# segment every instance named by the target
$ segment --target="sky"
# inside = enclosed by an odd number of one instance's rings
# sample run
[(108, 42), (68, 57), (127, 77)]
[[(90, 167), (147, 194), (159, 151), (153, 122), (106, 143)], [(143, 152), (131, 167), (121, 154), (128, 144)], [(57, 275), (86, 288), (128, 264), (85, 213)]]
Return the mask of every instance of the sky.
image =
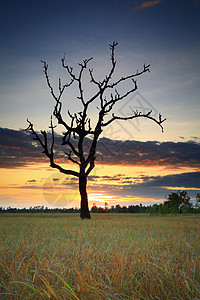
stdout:
[[(0, 139), (0, 187), (1, 191), (0, 206), (25, 207), (40, 205), (51, 207), (79, 207), (79, 197), (76, 178), (64, 176), (49, 167), (49, 163), (42, 153), (40, 148), (32, 141), (32, 136), (22, 130), (27, 127), (27, 117), (34, 125), (36, 130), (48, 130), (49, 123), (54, 104), (43, 73), (41, 60), (48, 62), (50, 80), (56, 91), (59, 76), (64, 83), (69, 81), (66, 72), (62, 69), (61, 60), (65, 56), (65, 62), (77, 72), (81, 61), (87, 58), (94, 57), (88, 66), (94, 70), (94, 77), (101, 81), (109, 71), (111, 66), (109, 45), (114, 41), (118, 42), (115, 54), (117, 62), (114, 80), (143, 69), (144, 63), (150, 64), (150, 73), (145, 73), (137, 79), (138, 90), (127, 98), (116, 107), (116, 114), (126, 116), (136, 109), (144, 113), (150, 110), (156, 118), (160, 112), (167, 120), (163, 123), (164, 134), (153, 121), (140, 119), (125, 122), (114, 121), (102, 134), (98, 143), (96, 166), (88, 179), (89, 205), (95, 204), (103, 206), (106, 201), (110, 205), (135, 205), (141, 203), (145, 205), (163, 202), (169, 193), (180, 190), (186, 190), (193, 200), (200, 191), (200, 121), (199, 117), (200, 107), (200, 38), (199, 34), (200, 24), (200, 0), (149, 0), (139, 1), (129, 0), (77, 1), (60, 0), (54, 1), (34, 1), (30, 2), (22, 1), (2, 1), (0, 12)], [(72, 85), (63, 98), (63, 112), (69, 110), (73, 112), (80, 111), (81, 107), (76, 87)], [(86, 69), (84, 80), (84, 91), (86, 99), (95, 91), (89, 80)], [(98, 112), (98, 102), (91, 107), (90, 114), (93, 126)], [(60, 161), (68, 168), (76, 168), (59, 156)], [(63, 130), (58, 125), (56, 138), (58, 142)], [(130, 86), (128, 82), (121, 87), (125, 92)]]

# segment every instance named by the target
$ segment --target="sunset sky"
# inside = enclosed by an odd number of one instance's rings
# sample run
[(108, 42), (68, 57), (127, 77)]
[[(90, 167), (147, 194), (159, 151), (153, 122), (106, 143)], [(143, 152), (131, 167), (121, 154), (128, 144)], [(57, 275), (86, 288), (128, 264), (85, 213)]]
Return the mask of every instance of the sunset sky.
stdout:
[[(34, 124), (36, 130), (48, 130), (49, 123), (54, 103), (46, 83), (40, 60), (45, 60), (49, 65), (49, 73), (52, 84), (56, 89), (59, 77), (65, 82), (70, 81), (60, 64), (65, 52), (66, 63), (78, 73), (78, 63), (87, 58), (94, 57), (89, 66), (94, 69), (94, 75), (101, 81), (110, 70), (110, 53), (109, 44), (118, 40), (116, 51), (117, 64), (114, 78), (130, 75), (143, 68), (144, 63), (151, 64), (151, 72), (143, 74), (137, 81), (138, 91), (128, 96), (116, 109), (117, 115), (127, 115), (136, 109), (143, 112), (150, 110), (155, 117), (160, 113), (168, 120), (163, 123), (164, 133), (153, 121), (140, 119), (131, 121), (112, 123), (102, 134), (98, 144), (96, 167), (88, 179), (89, 204), (104, 205), (105, 201), (112, 205), (133, 205), (141, 203), (145, 205), (163, 202), (166, 196), (173, 191), (186, 190), (193, 199), (200, 190), (200, 37), (200, 0), (158, 0), (142, 1), (136, 0), (70, 1), (66, 0), (48, 1), (5, 1), (1, 3), (0, 16), (0, 105), (0, 141), (1, 145), (0, 162), (1, 189), (0, 206), (25, 207), (40, 205), (51, 207), (79, 207), (79, 197), (76, 178), (64, 176), (49, 167), (49, 163), (37, 145), (33, 143), (32, 136), (22, 130), (27, 127), (27, 117)], [(64, 116), (69, 108), (71, 112), (80, 111), (81, 107), (76, 86), (71, 86), (63, 98)], [(91, 125), (95, 124), (98, 102), (90, 108)], [(88, 82), (85, 86), (84, 91), (86, 98), (93, 93), (93, 85)], [(64, 129), (58, 126), (56, 140), (60, 138)], [(130, 86), (125, 84), (122, 89), (126, 90)], [(66, 167), (75, 168), (68, 163)], [(88, 78), (86, 74), (85, 84)]]

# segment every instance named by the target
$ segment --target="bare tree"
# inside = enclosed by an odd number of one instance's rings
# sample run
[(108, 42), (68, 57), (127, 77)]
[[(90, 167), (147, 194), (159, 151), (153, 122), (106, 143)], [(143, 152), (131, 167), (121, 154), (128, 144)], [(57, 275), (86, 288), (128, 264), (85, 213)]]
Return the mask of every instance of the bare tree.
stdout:
[[(51, 136), (51, 146), (49, 143), (46, 131), (41, 131), (42, 137), (35, 130), (32, 123), (28, 120), (29, 125), (26, 130), (30, 130), (34, 136), (34, 140), (37, 140), (43, 149), (43, 152), (49, 159), (51, 167), (57, 169), (62, 173), (78, 177), (79, 181), (79, 190), (81, 198), (81, 211), (80, 216), (82, 219), (87, 218), (91, 218), (88, 205), (87, 186), (87, 177), (93, 169), (95, 165), (95, 157), (97, 142), (104, 128), (116, 120), (130, 120), (138, 118), (146, 118), (153, 121), (160, 126), (163, 132), (162, 123), (166, 120), (159, 114), (158, 120), (151, 115), (152, 110), (146, 113), (135, 111), (131, 115), (126, 117), (117, 115), (112, 112), (115, 105), (137, 90), (136, 78), (146, 72), (150, 72), (149, 65), (144, 65), (142, 70), (135, 73), (119, 79), (113, 82), (111, 81), (116, 67), (115, 53), (115, 49), (118, 43), (114, 42), (110, 45), (111, 55), (111, 66), (109, 72), (102, 81), (97, 81), (94, 76), (92, 68), (88, 70), (91, 83), (96, 86), (96, 91), (90, 98), (86, 99), (83, 89), (83, 74), (92, 58), (86, 59), (81, 63), (79, 63), (79, 71), (77, 76), (72, 68), (65, 64), (65, 56), (62, 60), (62, 65), (70, 77), (70, 82), (62, 86), (61, 79), (59, 79), (58, 86), (58, 94), (55, 93), (48, 74), (48, 65), (45, 61), (41, 61), (43, 64), (43, 69), (48, 87), (55, 102), (53, 113), (50, 124)], [(53, 115), (59, 124), (62, 125), (65, 131), (63, 136), (61, 145), (68, 149), (68, 152), (63, 152), (67, 155), (67, 159), (78, 166), (78, 171), (74, 171), (70, 169), (66, 169), (56, 162), (54, 158), (55, 130), (53, 123)], [(68, 120), (63, 119), (61, 99), (65, 90), (75, 82), (77, 83), (79, 95), (77, 97), (82, 106), (82, 111), (73, 114), (68, 110)], [(97, 120), (93, 129), (91, 125), (91, 120), (88, 115), (89, 106), (96, 100), (98, 101), (98, 107)], [(121, 84), (130, 80), (132, 81), (132, 86), (129, 90), (122, 94), (118, 92), (117, 87)], [(89, 151), (85, 152), (83, 146), (84, 140), (90, 137), (91, 141)], [(110, 95), (108, 99), (105, 94), (106, 92)]]

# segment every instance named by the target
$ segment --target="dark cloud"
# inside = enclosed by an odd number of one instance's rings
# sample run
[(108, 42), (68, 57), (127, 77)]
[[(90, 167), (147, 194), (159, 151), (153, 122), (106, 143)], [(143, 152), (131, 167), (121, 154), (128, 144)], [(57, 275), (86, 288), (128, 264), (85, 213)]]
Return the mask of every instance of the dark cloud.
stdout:
[[(16, 130), (5, 128), (0, 128), (0, 154), (1, 152), (0, 161), (0, 168), (14, 168), (32, 164), (40, 162), (48, 162), (47, 158), (42, 152), (43, 150), (37, 142), (33, 140), (33, 136), (29, 133), (25, 131), (21, 130)], [(60, 150), (57, 146), (57, 154), (56, 152), (57, 157), (61, 157)], [(58, 139), (62, 137), (56, 135), (56, 142), (58, 145)]]
[(199, 194), (200, 184), (200, 172), (189, 172), (187, 173), (177, 174), (162, 176), (155, 176), (149, 177), (149, 179), (144, 182), (136, 184), (129, 185), (123, 186), (123, 193), (135, 196), (142, 197), (159, 199), (163, 197), (163, 199), (169, 194), (177, 190), (185, 190), (189, 189), (189, 195), (194, 198), (198, 192)]
[(0, 167), (3, 168), (12, 168), (19, 167), (36, 162), (39, 157), (41, 160), (44, 160), (41, 153), (41, 149), (35, 145), (34, 144), (32, 139), (29, 134), (21, 130), (18, 130), (20, 131), (4, 128), (0, 128), (0, 149), (1, 153), (0, 160)]
[[(167, 195), (177, 190), (189, 190), (188, 195), (194, 198), (198, 192), (199, 194), (200, 184), (200, 172), (188, 172), (186, 173), (169, 175), (161, 176), (139, 176), (144, 181), (138, 182), (135, 177), (132, 177), (132, 180), (126, 183), (122, 181), (118, 186), (111, 184), (107, 183), (102, 185), (102, 190), (106, 193), (116, 196), (131, 198), (139, 197), (144, 198), (144, 202), (148, 198), (164, 200)], [(99, 186), (91, 186), (90, 184), (90, 189), (99, 191)]]
[(52, 178), (53, 181), (59, 181), (61, 179), (57, 178)]
[[(141, 175), (138, 177), (132, 176), (134, 177), (127, 177), (131, 180), (127, 181), (133, 185), (131, 186), (140, 186), (145, 188), (148, 187), (179, 187), (192, 188), (196, 189), (200, 188), (200, 172), (185, 172), (187, 173), (175, 174), (168, 175), (162, 176), (147, 176)], [(91, 177), (92, 177), (92, 181), (98, 180), (102, 181), (102, 179), (105, 183), (105, 179), (115, 181), (115, 177), (119, 175), (115, 175), (114, 177), (107, 176), (89, 176), (89, 181)], [(127, 182), (126, 177), (122, 174), (120, 175), (118, 179), (123, 184)], [(124, 188), (130, 188), (130, 185), (123, 185)], [(137, 183), (136, 180), (140, 180), (140, 183)]]
[(107, 164), (142, 165), (178, 166), (183, 166), (200, 167), (200, 143), (192, 141), (186, 142), (164, 142), (150, 141), (144, 142), (134, 141), (120, 141), (112, 140), (105, 138), (101, 138), (98, 145), (98, 150), (97, 161), (101, 163)]
[(154, 176), (150, 177), (146, 176), (145, 181), (140, 184), (140, 186), (147, 187), (151, 186), (152, 187), (175, 187), (196, 188), (200, 188), (200, 172), (189, 172), (185, 173), (177, 174), (162, 176)]
[[(98, 143), (97, 150), (97, 157), (96, 162), (102, 164), (145, 166), (159, 166), (188, 167), (194, 167), (199, 168), (200, 164), (200, 145), (197, 141), (179, 142), (161, 142), (153, 141), (141, 142), (132, 140), (128, 141), (113, 140), (106, 138), (101, 138)], [(45, 162), (48, 164), (49, 161), (43, 153), (41, 147), (32, 139), (32, 135), (21, 130), (15, 130), (4, 128), (0, 128), (0, 149), (1, 153), (0, 160), (0, 168), (12, 168), (19, 167), (36, 163)], [(67, 161), (66, 157), (63, 158), (62, 145), (61, 147), (62, 136), (56, 135), (56, 158), (57, 158)], [(85, 144), (86, 152), (88, 151), (91, 141), (88, 139)], [(117, 176), (115, 180), (119, 180)]]

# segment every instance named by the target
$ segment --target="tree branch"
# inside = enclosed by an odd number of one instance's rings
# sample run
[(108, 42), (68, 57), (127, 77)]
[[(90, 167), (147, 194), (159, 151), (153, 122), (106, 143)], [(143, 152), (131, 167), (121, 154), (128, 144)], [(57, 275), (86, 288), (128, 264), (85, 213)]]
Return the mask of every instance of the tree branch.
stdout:
[(62, 124), (65, 128), (69, 130), (70, 128), (66, 122), (63, 119), (61, 114), (62, 104), (60, 101), (60, 100), (65, 89), (69, 87), (74, 81), (73, 77), (69, 83), (62, 86), (60, 77), (59, 80), (58, 87), (59, 91), (59, 95), (57, 97), (56, 95), (50, 81), (48, 73), (48, 65), (45, 61), (41, 60), (41, 61), (43, 64), (43, 72), (44, 72), (47, 84), (51, 92), (51, 94), (53, 98), (56, 102), (54, 109), (53, 114), (56, 118), (57, 119), (59, 124)]
[(162, 124), (166, 119), (167, 118), (163, 119), (162, 120), (162, 116), (163, 115), (159, 114), (159, 118), (158, 120), (151, 116), (152, 110), (148, 112), (149, 113), (144, 114), (141, 112), (136, 111), (135, 110), (134, 115), (128, 117), (124, 117), (116, 116), (113, 114), (112, 113), (112, 118), (110, 120), (103, 124), (101, 125), (105, 127), (106, 126), (113, 122), (115, 120), (130, 120), (141, 117), (147, 118), (154, 121), (156, 123), (161, 127), (162, 131), (163, 132), (164, 132), (164, 128), (163, 128)]
[(77, 177), (79, 177), (79, 173), (75, 171), (71, 170), (67, 170), (63, 168), (59, 165), (57, 164), (53, 161), (50, 163), (50, 165), (53, 169), (54, 168), (58, 169), (61, 173), (63, 173), (67, 175), (71, 175)]
[(86, 175), (87, 177), (94, 168), (95, 166), (94, 162), (95, 160), (95, 157), (92, 161), (91, 159), (90, 165), (86, 172)]
[(50, 150), (51, 152), (50, 151), (52, 158), (54, 154), (53, 150), (55, 141), (54, 131), (54, 128), (56, 128), (56, 126), (53, 126), (52, 115), (51, 116), (51, 122), (49, 127), (51, 130), (52, 142)]
[(71, 152), (72, 154), (71, 150), (69, 153), (65, 152), (66, 156), (67, 154), (68, 159), (74, 163), (80, 165), (78, 166), (82, 165), (77, 161), (71, 157)]
[(133, 79), (135, 77), (142, 75), (143, 73), (150, 72), (150, 64), (146, 66), (145, 63), (143, 69), (143, 70), (139, 72), (137, 69), (137, 72), (131, 75), (124, 77), (122, 77), (117, 81), (109, 85), (108, 84), (108, 88), (112, 88), (116, 86), (123, 81), (125, 81), (129, 79)]
[(54, 127), (52, 123), (52, 118), (50, 127), (52, 131), (52, 143), (50, 151), (50, 153), (48, 149), (47, 138), (47, 136), (46, 131), (41, 131), (42, 134), (44, 138), (44, 143), (41, 139), (37, 133), (34, 129), (33, 125), (27, 118), (27, 121), (29, 124), (25, 131), (31, 131), (31, 133), (36, 137), (32, 139), (38, 141), (44, 150), (42, 153), (46, 153), (44, 154), (49, 158), (50, 162), (50, 166), (57, 169), (62, 173), (79, 177), (79, 173), (75, 171), (69, 170), (67, 170), (63, 168), (59, 165), (54, 162), (54, 155), (53, 151), (54, 143)]
[(128, 96), (130, 94), (137, 90), (137, 85), (136, 80), (132, 79), (134, 86), (131, 90), (128, 91), (124, 94), (122, 95), (121, 96), (115, 88), (115, 96), (114, 98), (112, 93), (111, 95), (111, 99), (110, 101), (106, 101), (103, 107), (105, 111), (106, 114), (111, 111), (113, 107), (118, 101), (122, 100)]
[(108, 84), (114, 72), (116, 66), (115, 53), (115, 48), (118, 44), (118, 43), (114, 41), (113, 44), (110, 44), (111, 56), (111, 69), (109, 73), (102, 82), (97, 82), (94, 77), (93, 74), (93, 69), (91, 69), (89, 70), (91, 81), (92, 82), (98, 86), (99, 90), (94, 96), (89, 99), (87, 103), (88, 105), (92, 102), (98, 97), (100, 96), (103, 97), (103, 94), (105, 90), (109, 87)]
[(44, 138), (44, 142), (42, 141), (37, 133), (34, 129), (33, 125), (27, 118), (27, 121), (29, 124), (27, 128), (26, 127), (25, 131), (31, 131), (31, 133), (36, 137), (34, 138), (33, 139), (33, 140), (38, 141), (44, 150), (43, 153), (48, 154), (50, 153), (48, 153), (47, 142), (47, 138), (46, 133), (45, 131), (41, 131), (42, 134)]
[(57, 97), (55, 93), (54, 94), (54, 90), (51, 84), (48, 73), (48, 65), (45, 61), (41, 60), (41, 61), (43, 64), (43, 72), (44, 72), (48, 87), (49, 87), (51, 92), (52, 96), (56, 102), (59, 102), (63, 93), (65, 89), (66, 88), (70, 86), (74, 81), (73, 77), (70, 82), (71, 83), (66, 84), (62, 86), (60, 77), (59, 79), (58, 86), (59, 94)]

